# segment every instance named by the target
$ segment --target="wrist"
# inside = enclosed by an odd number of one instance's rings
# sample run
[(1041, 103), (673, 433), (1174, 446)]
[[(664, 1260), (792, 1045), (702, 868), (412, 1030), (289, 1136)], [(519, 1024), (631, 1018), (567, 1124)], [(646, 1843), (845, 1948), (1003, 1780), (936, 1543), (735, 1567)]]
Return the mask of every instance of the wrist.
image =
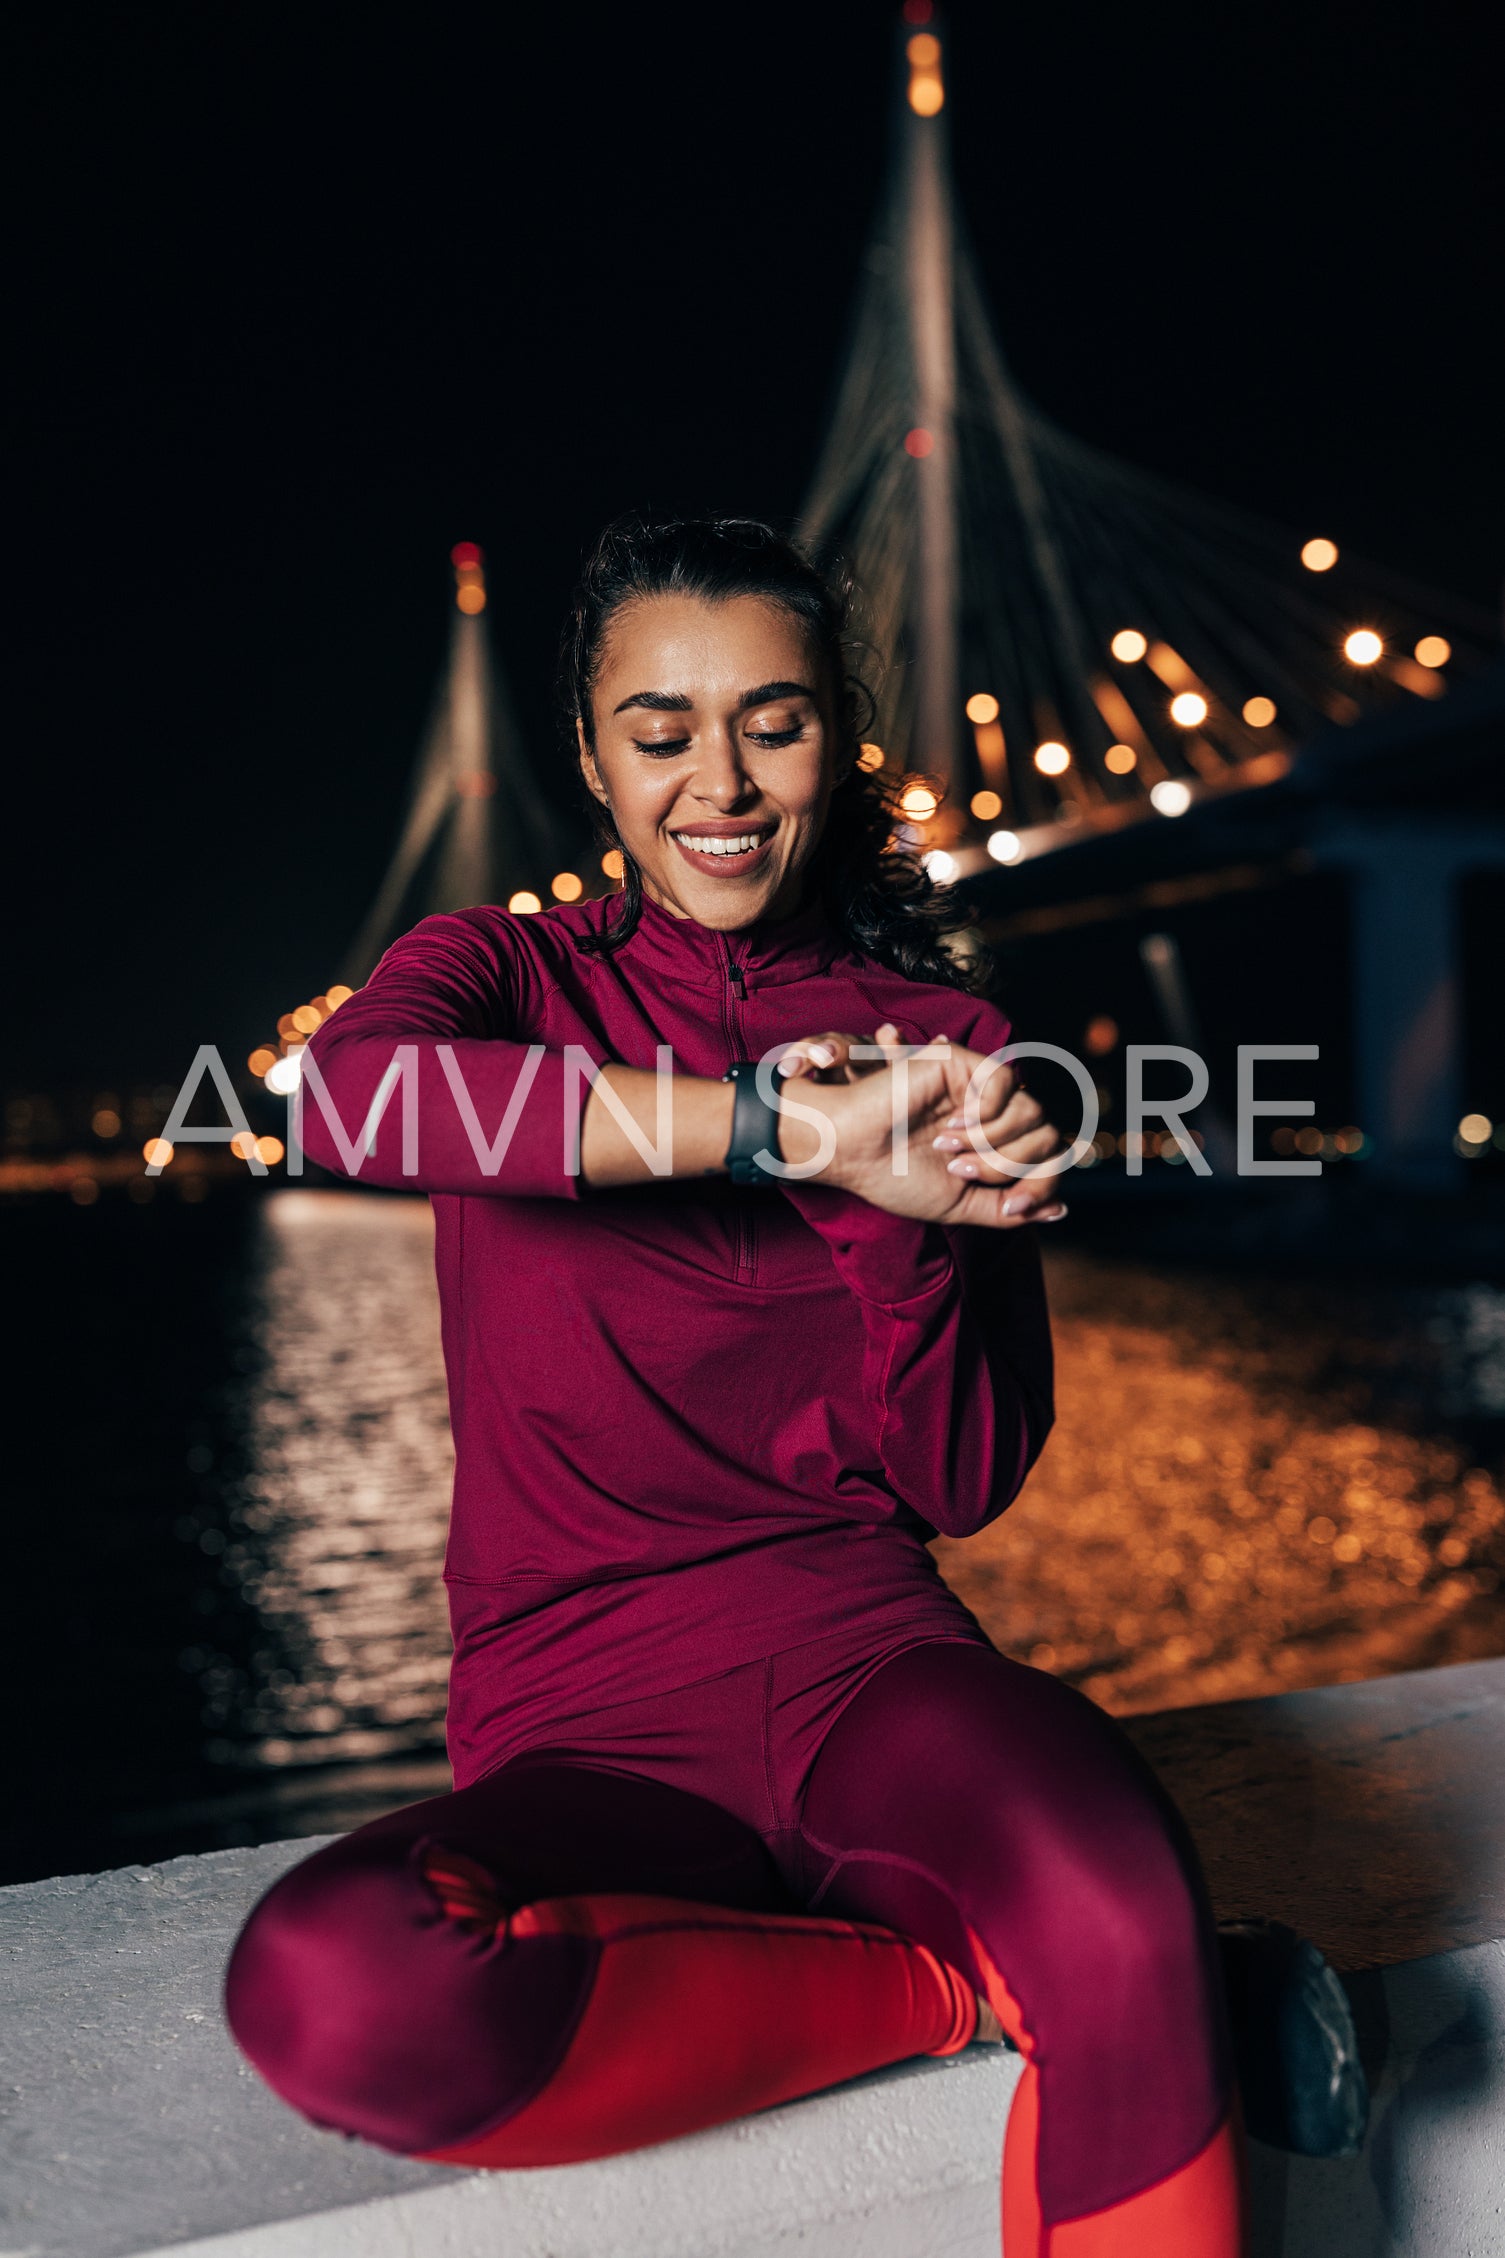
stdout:
[(832, 1148), (829, 1160), (795, 1181), (816, 1183), (835, 1188), (844, 1188), (845, 1178), (841, 1130), (842, 1102), (847, 1093), (841, 1086), (821, 1085), (801, 1076), (786, 1083), (782, 1096), (779, 1143), (783, 1161), (801, 1167), (820, 1160), (824, 1149)]

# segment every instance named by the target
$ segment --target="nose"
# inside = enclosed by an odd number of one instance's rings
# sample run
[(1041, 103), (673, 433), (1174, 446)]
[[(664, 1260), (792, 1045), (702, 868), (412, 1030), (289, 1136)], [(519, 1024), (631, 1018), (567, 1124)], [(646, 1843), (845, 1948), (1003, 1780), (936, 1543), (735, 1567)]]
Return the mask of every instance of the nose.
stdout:
[(735, 810), (757, 796), (759, 787), (746, 769), (737, 732), (724, 726), (707, 734), (703, 741), (702, 754), (691, 788), (692, 795), (708, 806), (727, 811)]

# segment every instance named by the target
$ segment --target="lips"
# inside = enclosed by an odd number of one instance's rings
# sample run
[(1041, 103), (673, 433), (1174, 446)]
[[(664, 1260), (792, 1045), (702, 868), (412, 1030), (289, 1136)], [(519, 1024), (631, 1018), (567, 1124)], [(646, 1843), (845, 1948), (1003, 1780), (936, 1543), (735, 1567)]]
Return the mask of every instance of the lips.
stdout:
[(671, 834), (677, 847), (695, 866), (722, 875), (739, 875), (753, 868), (768, 848), (776, 826), (749, 825), (738, 829), (708, 827), (698, 830), (687, 830)]

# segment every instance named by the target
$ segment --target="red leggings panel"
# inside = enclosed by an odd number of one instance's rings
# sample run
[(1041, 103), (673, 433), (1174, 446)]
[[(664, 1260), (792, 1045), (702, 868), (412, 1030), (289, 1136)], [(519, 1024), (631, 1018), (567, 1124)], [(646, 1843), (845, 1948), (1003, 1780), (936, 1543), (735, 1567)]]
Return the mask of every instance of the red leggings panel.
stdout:
[[(1059, 1683), (974, 1645), (930, 1642), (886, 1662), (862, 1681), (799, 1774), (782, 1779), (776, 1743), (757, 1767), (766, 1835), (706, 1797), (598, 1765), (588, 1750), (521, 1758), (472, 1789), (395, 1814), (321, 1851), (279, 1881), (247, 1923), (228, 1972), (227, 2005), (238, 2040), (276, 2089), (309, 2117), (410, 2154), (497, 2161), (563, 2161), (692, 2129), (956, 2039), (959, 1994), (952, 1969), (990, 1996), (1030, 2057), (1005, 2188), (1021, 2236), (1062, 2258), (1099, 2258), (1088, 2224), (1116, 2222), (1102, 2252), (1137, 2253), (1135, 2207), (1195, 2187), (1213, 2239), (1166, 2241), (1167, 2258), (1230, 2258), (1235, 2249), (1205, 2188), (1236, 2181), (1219, 1972), (1197, 1872), (1175, 1813), (1112, 1722)], [(623, 1896), (679, 1908), (624, 1918)]]

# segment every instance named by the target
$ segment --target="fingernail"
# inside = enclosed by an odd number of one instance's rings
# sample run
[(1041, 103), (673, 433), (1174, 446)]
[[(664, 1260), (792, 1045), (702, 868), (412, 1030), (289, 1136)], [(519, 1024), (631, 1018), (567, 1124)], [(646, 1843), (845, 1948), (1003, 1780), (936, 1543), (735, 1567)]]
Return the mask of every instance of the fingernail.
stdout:
[(1027, 1195), (1014, 1195), (1002, 1203), (1001, 1212), (1005, 1215), (1023, 1214), (1029, 1210), (1032, 1204)]
[(811, 1046), (809, 1056), (813, 1063), (823, 1066), (833, 1063), (838, 1053), (831, 1044), (819, 1043)]
[(940, 1152), (956, 1153), (966, 1151), (964, 1139), (958, 1135), (942, 1133), (936, 1136), (933, 1141), (933, 1149)]
[(948, 1172), (967, 1178), (975, 1178), (979, 1173), (979, 1163), (973, 1158), (960, 1158), (951, 1161), (948, 1165)]
[(1064, 1218), (1068, 1212), (1066, 1204), (1058, 1204), (1041, 1212), (1039, 1220), (1045, 1222), (1053, 1222)]

